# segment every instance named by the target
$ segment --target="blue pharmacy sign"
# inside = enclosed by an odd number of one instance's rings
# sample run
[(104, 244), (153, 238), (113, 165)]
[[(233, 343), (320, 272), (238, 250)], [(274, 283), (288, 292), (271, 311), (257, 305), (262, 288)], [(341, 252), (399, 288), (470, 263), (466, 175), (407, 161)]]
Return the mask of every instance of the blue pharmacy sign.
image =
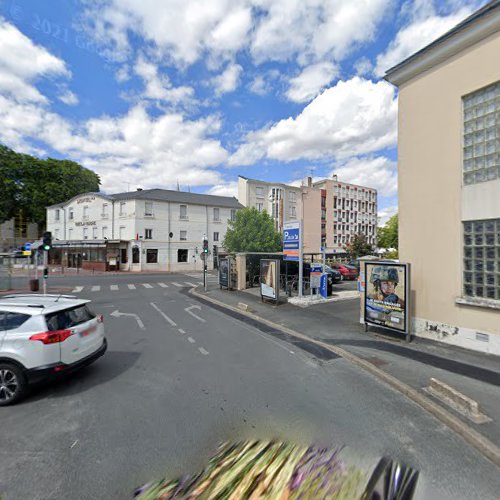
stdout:
[(328, 276), (326, 273), (321, 275), (320, 284), (320, 294), (323, 298), (327, 298), (328, 294), (327, 286), (328, 280)]
[(283, 248), (284, 260), (291, 261), (299, 261), (300, 245), (300, 222), (289, 222), (284, 224), (283, 231)]

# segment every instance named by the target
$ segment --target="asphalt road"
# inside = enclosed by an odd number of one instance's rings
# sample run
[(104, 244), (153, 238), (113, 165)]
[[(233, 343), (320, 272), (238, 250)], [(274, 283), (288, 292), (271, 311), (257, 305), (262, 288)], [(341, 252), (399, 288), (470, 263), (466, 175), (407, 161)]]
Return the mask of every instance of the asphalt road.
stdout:
[(60, 382), (36, 388), (26, 400), (16, 406), (0, 409), (0, 495), (1, 499), (129, 499), (134, 488), (152, 479), (196, 471), (211, 455), (220, 441), (254, 437), (277, 437), (305, 443), (313, 442), (333, 446), (347, 445), (345, 455), (349, 461), (369, 470), (383, 454), (395, 457), (420, 470), (418, 498), (461, 499), (498, 499), (500, 476), (498, 469), (453, 433), (414, 404), (340, 358), (326, 360), (270, 335), (196, 301), (185, 292), (200, 281), (199, 275), (147, 275), (84, 276), (50, 279), (52, 284), (73, 289), (78, 296), (92, 299), (94, 311), (104, 314), (109, 347), (107, 354), (93, 365)]

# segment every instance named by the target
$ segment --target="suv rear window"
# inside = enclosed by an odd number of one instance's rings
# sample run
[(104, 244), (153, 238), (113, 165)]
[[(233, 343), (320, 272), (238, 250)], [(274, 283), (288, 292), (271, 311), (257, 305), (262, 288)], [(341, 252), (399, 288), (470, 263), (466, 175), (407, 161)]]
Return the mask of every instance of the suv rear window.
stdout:
[(95, 316), (85, 304), (77, 307), (52, 313), (46, 315), (46, 320), (49, 331), (68, 329), (91, 320), (95, 318)]

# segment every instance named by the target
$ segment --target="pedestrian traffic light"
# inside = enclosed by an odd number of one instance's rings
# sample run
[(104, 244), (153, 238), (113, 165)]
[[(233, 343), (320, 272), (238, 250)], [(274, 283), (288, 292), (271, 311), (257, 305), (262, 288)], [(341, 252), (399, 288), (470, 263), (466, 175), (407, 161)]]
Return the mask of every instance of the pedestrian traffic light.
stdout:
[(209, 240), (205, 239), (203, 241), (203, 253), (208, 254), (209, 249), (208, 248), (208, 241)]
[(49, 272), (48, 267), (44, 267), (43, 272), (43, 277), (44, 279), (48, 279)]
[(43, 235), (43, 250), (48, 251), (52, 248), (52, 236), (51, 232), (45, 232)]

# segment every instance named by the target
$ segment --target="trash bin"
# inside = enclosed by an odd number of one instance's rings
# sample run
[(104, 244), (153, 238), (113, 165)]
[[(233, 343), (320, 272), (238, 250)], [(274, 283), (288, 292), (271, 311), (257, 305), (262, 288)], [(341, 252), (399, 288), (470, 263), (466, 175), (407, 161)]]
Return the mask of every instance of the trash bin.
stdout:
[(37, 292), (35, 291), (39, 291), (39, 280), (37, 279), (31, 279), (30, 282), (30, 291)]

